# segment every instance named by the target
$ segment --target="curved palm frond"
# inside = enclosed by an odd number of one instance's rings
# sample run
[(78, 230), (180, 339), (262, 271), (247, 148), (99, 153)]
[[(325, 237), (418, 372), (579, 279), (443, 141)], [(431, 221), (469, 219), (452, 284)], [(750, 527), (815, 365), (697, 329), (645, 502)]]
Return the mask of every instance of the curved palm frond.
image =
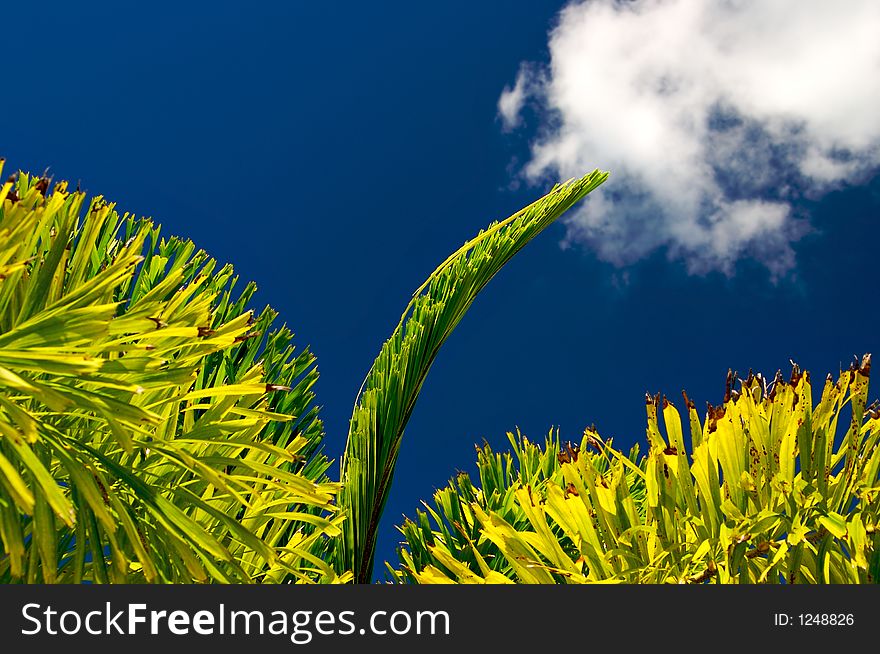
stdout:
[[(841, 374), (836, 383), (828, 376), (818, 404), (814, 405), (809, 375), (795, 367), (789, 382), (778, 375), (769, 386), (760, 376), (750, 375), (735, 391), (731, 374), (722, 406), (710, 406), (703, 424), (685, 394), (691, 437), (690, 450), (686, 450), (680, 414), (666, 398), (647, 397), (649, 453), (639, 460), (636, 450), (625, 456), (588, 429), (580, 446), (559, 447), (558, 440), (549, 438), (543, 450), (521, 438), (511, 440), (520, 465), (514, 469), (511, 455), (497, 456), (485, 447), (479, 455), (480, 490), (463, 474), (434, 496), (434, 503), (399, 528), (405, 539), (398, 570), (388, 567), (395, 581), (411, 583), (712, 583), (878, 583), (880, 572), (880, 410), (867, 404), (870, 355)], [(661, 431), (657, 412), (662, 413), (666, 436)]]
[(276, 314), (268, 309), (257, 318), (244, 309), (254, 290), (250, 285), (236, 298), (232, 267), (221, 267), (187, 240), (159, 238), (159, 227), (118, 212), (98, 196), (81, 217), (85, 196), (59, 183), (49, 193), (49, 180), (20, 175), (0, 188), (0, 575), (0, 580), (36, 582), (137, 582), (341, 580), (317, 555), (327, 535), (338, 535), (342, 518), (334, 505), (338, 487), (324, 475), (329, 463), (317, 450), (323, 433), (310, 390), (318, 375), (310, 352), (294, 353), (289, 330), (268, 331)]
[(389, 491), (403, 433), (427, 374), (440, 348), (462, 318), (480, 291), (503, 266), (533, 238), (604, 181), (608, 174), (597, 170), (584, 177), (557, 186), (547, 195), (504, 221), (494, 223), (446, 259), (414, 294), (391, 337), (385, 343), (366, 377), (353, 410), (346, 447), (341, 464), (341, 504), (347, 515), (334, 555), (336, 571), (352, 571), (358, 583), (367, 583), (371, 580), (378, 525)]

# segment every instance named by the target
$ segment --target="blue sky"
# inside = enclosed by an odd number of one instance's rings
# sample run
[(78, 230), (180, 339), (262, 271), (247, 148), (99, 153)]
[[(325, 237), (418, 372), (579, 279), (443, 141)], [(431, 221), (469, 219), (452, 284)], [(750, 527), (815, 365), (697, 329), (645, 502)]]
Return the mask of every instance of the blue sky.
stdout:
[[(412, 292), (444, 257), (491, 220), (504, 217), (549, 189), (551, 179), (601, 167), (613, 171), (602, 200), (592, 200), (565, 225), (555, 225), (520, 254), (487, 288), (439, 356), (407, 430), (379, 544), (378, 560), (393, 558), (394, 524), (458, 470), (473, 470), (475, 442), (506, 447), (505, 432), (518, 427), (537, 440), (553, 425), (574, 440), (591, 422), (622, 447), (644, 438), (644, 392), (687, 393), (700, 404), (721, 401), (727, 368), (772, 372), (794, 359), (818, 375), (847, 366), (855, 353), (879, 350), (875, 227), (880, 205), (880, 180), (876, 176), (876, 134), (835, 106), (811, 113), (798, 104), (718, 103), (727, 90), (711, 81), (762, 53), (754, 43), (732, 59), (716, 59), (718, 77), (688, 68), (673, 56), (660, 73), (702, 93), (669, 106), (650, 96), (623, 96), (618, 80), (645, 72), (623, 46), (631, 35), (677, 20), (704, 24), (714, 17), (642, 13), (643, 22), (614, 15), (612, 9), (582, 25), (576, 11), (559, 18), (562, 2), (433, 3), (283, 3), (245, 7), (244, 3), (151, 3), (140, 9), (91, 2), (86, 9), (41, 2), (39, 15), (6, 32), (0, 50), (6, 64), (0, 149), (10, 168), (51, 172), (116, 201), (122, 209), (155, 217), (167, 233), (185, 235), (259, 285), (258, 303), (271, 304), (318, 357), (328, 453), (338, 459), (356, 390)], [(663, 123), (670, 113), (698, 105), (715, 112), (725, 109), (742, 131), (696, 135)], [(599, 44), (590, 61), (617, 54), (623, 63), (605, 77), (579, 60), (581, 38)], [(648, 134), (627, 144), (621, 135), (652, 122), (676, 139), (643, 151)], [(764, 173), (758, 183), (736, 185), (744, 165)], [(801, 122), (801, 131), (780, 129), (774, 110)], [(677, 196), (670, 200), (650, 172), (659, 169)], [(740, 78), (741, 89), (770, 82), (757, 73)], [(709, 140), (714, 158), (683, 155)], [(597, 23), (619, 39), (589, 39)], [(561, 75), (573, 65), (588, 92)], [(755, 16), (731, 16), (730, 25), (744, 29)], [(876, 92), (876, 70), (862, 84)], [(865, 93), (840, 106), (860, 107)]]

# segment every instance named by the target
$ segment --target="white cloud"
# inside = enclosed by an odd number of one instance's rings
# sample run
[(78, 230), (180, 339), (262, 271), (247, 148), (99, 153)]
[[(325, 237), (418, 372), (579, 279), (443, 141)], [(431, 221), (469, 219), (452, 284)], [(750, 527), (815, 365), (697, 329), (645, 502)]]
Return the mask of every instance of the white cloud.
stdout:
[(833, 3), (826, 0), (632, 0), (591, 0), (566, 6), (549, 38), (550, 64), (545, 68), (522, 65), (513, 88), (506, 88), (499, 99), (499, 113), (506, 130), (518, 126), (529, 97), (535, 99), (545, 120), (523, 173), (530, 179), (576, 176), (596, 167), (612, 170), (612, 178), (569, 220), (566, 244), (581, 243), (595, 250), (602, 259), (624, 266), (659, 249), (684, 260), (692, 273), (720, 270), (730, 275), (738, 259), (749, 256), (763, 263), (775, 278), (795, 266), (792, 245), (809, 227), (790, 206), (800, 195), (814, 196), (864, 177), (880, 164), (880, 1), (861, 0)]
[(520, 116), (526, 97), (526, 85), (530, 79), (530, 75), (526, 67), (521, 67), (516, 80), (514, 87), (505, 87), (498, 101), (498, 110), (505, 131), (512, 129), (518, 126), (520, 121)]

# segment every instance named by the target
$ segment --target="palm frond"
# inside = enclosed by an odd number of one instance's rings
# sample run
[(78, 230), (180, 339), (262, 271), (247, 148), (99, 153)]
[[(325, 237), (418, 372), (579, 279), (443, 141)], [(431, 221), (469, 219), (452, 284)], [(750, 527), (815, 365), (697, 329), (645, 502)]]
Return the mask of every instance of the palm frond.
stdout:
[(287, 328), (269, 331), (276, 314), (268, 309), (255, 318), (245, 307), (254, 291), (252, 284), (236, 296), (232, 267), (220, 266), (187, 240), (160, 238), (158, 226), (120, 214), (102, 198), (94, 198), (83, 213), (85, 196), (58, 183), (50, 194), (48, 181), (21, 174), (0, 189), (0, 577), (4, 581), (128, 582), (337, 580), (341, 577), (315, 557), (325, 538), (339, 533), (342, 517), (334, 505), (338, 485), (326, 480), (327, 459), (318, 451), (323, 432), (310, 391), (318, 375), (310, 352), (295, 352)]
[(607, 173), (595, 171), (581, 179), (571, 180), (554, 188), (549, 194), (504, 221), (494, 223), (446, 259), (414, 294), (392, 335), (384, 345), (366, 377), (353, 410), (346, 447), (342, 461), (340, 503), (347, 515), (335, 553), (336, 570), (351, 570), (360, 583), (369, 583), (372, 571), (378, 524), (388, 495), (403, 433), (429, 369), (440, 348), (462, 318), (479, 292), (503, 266), (533, 238), (607, 178)]

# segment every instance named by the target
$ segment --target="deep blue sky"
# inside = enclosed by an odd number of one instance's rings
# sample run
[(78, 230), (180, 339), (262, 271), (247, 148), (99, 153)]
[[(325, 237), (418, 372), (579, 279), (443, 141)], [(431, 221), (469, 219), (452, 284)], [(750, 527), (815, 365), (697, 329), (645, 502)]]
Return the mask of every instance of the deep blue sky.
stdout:
[[(88, 9), (43, 2), (4, 34), (0, 49), (5, 66), (0, 153), (11, 168), (53, 173), (118, 202), (121, 209), (158, 218), (167, 233), (182, 234), (259, 285), (258, 303), (271, 304), (318, 355), (328, 454), (339, 459), (355, 392), (412, 292), (445, 256), (492, 219), (504, 217), (547, 190), (525, 184), (511, 191), (518, 161), (528, 158), (529, 130), (503, 135), (496, 114), (496, 100), (523, 60), (546, 61), (546, 33), (562, 2), (285, 3), (273, 8), (246, 3), (143, 4), (143, 10), (90, 2)], [(880, 203), (880, 179), (807, 205), (815, 232), (798, 243), (796, 276), (773, 285), (762, 268), (744, 262), (733, 278), (691, 276), (661, 255), (628, 269), (628, 284), (615, 283), (621, 274), (582, 249), (560, 250), (564, 227), (554, 226), (527, 248), (487, 288), (438, 358), (407, 430), (380, 541), (379, 561), (394, 557), (395, 524), (459, 469), (473, 470), (475, 441), (506, 447), (505, 432), (518, 426), (537, 440), (554, 424), (574, 440), (590, 422), (623, 447), (644, 438), (644, 391), (687, 392), (700, 404), (721, 401), (727, 367), (775, 372), (793, 358), (818, 375), (847, 365), (853, 354), (880, 350), (875, 227)]]

